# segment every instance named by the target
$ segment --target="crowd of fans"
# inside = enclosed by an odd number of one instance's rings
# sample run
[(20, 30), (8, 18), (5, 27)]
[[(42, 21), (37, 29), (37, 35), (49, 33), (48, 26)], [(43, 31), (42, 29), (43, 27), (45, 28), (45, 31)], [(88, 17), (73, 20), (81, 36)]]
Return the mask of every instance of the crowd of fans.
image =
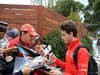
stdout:
[(19, 30), (15, 28), (10, 28), (8, 27), (8, 23), (4, 22), (0, 22), (0, 28), (1, 26), (0, 30), (1, 29), (0, 31), (4, 33), (4, 37), (0, 40), (0, 75), (31, 75), (29, 74), (33, 75), (37, 75), (38, 73), (33, 71), (34, 69), (30, 67), (32, 66), (28, 65), (25, 65), (19, 72), (15, 73), (13, 73), (15, 62), (16, 56), (23, 57), (23, 56), (22, 52), (21, 54), (17, 47), (17, 45), (21, 45), (27, 48), (29, 48), (33, 50), (35, 50), (41, 54), (42, 49), (40, 52), (37, 48), (39, 48), (40, 45), (38, 41), (37, 41), (39, 37), (39, 34), (35, 32), (35, 31), (32, 25), (30, 24), (26, 24), (22, 25), (21, 29)]
[[(60, 25), (61, 37), (64, 42), (65, 42), (66, 46), (66, 53), (65, 57), (66, 61), (64, 62), (57, 58), (53, 53), (49, 54), (48, 53), (48, 57), (44, 57), (43, 62), (43, 63), (50, 62), (54, 64), (47, 65), (49, 66), (47, 67), (51, 66), (56, 67), (58, 66), (65, 70), (64, 71), (64, 74), (60, 69), (58, 70), (57, 68), (51, 69), (48, 72), (46, 68), (41, 67), (42, 70), (42, 72), (38, 72), (36, 69), (32, 68), (33, 67), (29, 64), (25, 65), (17, 72), (13, 72), (14, 68), (15, 62), (16, 57), (21, 57), (26, 58), (26, 57), (30, 59), (34, 59), (31, 55), (27, 55), (22, 52), (21, 51), (18, 47), (19, 45), (23, 47), (28, 49), (33, 50), (38, 53), (42, 56), (44, 56), (43, 49), (43, 48), (47, 46), (43, 44), (42, 45), (39, 34), (37, 33), (31, 24), (23, 24), (19, 30), (15, 28), (10, 28), (8, 27), (8, 23), (4, 22), (0, 22), (0, 32), (2, 32), (4, 33), (4, 37), (0, 40), (0, 75), (47, 75), (45, 74), (49, 75), (88, 75), (88, 65), (90, 57), (90, 55), (87, 49), (88, 48), (80, 48), (77, 57), (77, 65), (75, 64), (73, 54), (74, 56), (74, 51), (81, 45), (83, 45), (80, 40), (77, 36), (77, 29), (75, 23), (72, 21), (65, 21)], [(93, 75), (97, 75), (97, 73)], [(45, 73), (41, 73), (44, 72), (46, 73), (44, 74)]]

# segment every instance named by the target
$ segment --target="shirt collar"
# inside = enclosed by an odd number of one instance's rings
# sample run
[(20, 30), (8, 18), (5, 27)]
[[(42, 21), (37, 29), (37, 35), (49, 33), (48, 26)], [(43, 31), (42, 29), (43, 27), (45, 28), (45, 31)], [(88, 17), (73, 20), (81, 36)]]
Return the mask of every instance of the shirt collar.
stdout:
[(21, 43), (22, 41), (22, 45), (28, 47), (29, 48), (33, 46), (33, 44), (32, 43), (28, 44), (28, 43), (19, 38), (20, 40)]
[(79, 39), (77, 39), (67, 44), (67, 48), (70, 49), (75, 46), (80, 44), (81, 43)]

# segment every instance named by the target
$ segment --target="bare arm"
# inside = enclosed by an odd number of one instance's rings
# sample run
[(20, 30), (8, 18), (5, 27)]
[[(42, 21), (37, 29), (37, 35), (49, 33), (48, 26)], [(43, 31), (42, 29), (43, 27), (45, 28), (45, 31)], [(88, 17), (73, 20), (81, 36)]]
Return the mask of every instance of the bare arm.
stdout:
[(4, 49), (0, 51), (0, 53), (7, 54), (5, 53), (11, 52), (15, 49), (17, 49), (17, 47), (16, 46), (12, 46), (14, 47)]

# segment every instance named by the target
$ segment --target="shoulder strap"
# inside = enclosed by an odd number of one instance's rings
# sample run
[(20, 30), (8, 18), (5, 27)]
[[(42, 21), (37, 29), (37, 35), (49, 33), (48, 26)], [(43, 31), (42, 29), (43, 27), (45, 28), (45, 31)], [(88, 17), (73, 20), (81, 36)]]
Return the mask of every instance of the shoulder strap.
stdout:
[(77, 58), (78, 52), (80, 49), (81, 48), (87, 48), (83, 45), (79, 45), (75, 50), (73, 54), (73, 59), (76, 66), (77, 66)]

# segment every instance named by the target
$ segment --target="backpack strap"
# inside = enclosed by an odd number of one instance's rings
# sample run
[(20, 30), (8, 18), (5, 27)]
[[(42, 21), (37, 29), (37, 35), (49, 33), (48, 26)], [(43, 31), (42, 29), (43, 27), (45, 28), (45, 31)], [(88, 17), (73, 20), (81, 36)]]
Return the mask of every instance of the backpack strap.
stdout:
[(77, 63), (78, 59), (77, 58), (78, 52), (80, 49), (81, 48), (87, 48), (83, 45), (79, 45), (75, 50), (73, 54), (73, 59), (76, 66), (77, 66)]

